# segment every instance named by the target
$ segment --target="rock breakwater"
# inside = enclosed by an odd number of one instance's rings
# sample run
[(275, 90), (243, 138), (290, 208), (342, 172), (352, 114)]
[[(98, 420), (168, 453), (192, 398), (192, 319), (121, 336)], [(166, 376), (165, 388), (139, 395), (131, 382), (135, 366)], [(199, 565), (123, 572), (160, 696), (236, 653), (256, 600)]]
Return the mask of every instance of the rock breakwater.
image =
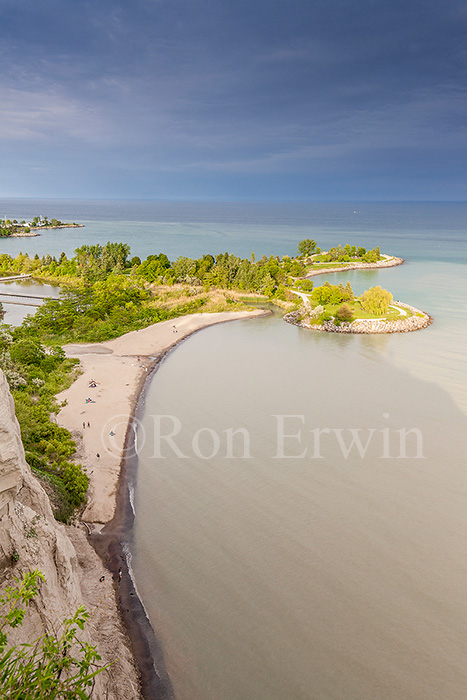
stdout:
[(400, 265), (404, 263), (404, 259), (392, 256), (385, 255), (383, 260), (381, 260), (375, 263), (349, 263), (348, 265), (335, 267), (328, 267), (321, 269), (312, 270), (305, 275), (302, 279), (306, 279), (315, 276), (335, 272), (343, 272), (364, 269), (377, 269), (391, 267)]
[(398, 306), (402, 307), (410, 311), (413, 315), (397, 319), (392, 321), (383, 319), (357, 319), (351, 322), (343, 322), (336, 324), (334, 319), (326, 320), (321, 324), (311, 323), (306, 312), (300, 311), (295, 311), (285, 315), (284, 320), (289, 323), (308, 329), (336, 333), (371, 334), (404, 333), (420, 330), (430, 325), (433, 321), (432, 317), (422, 311), (404, 303), (398, 302)]

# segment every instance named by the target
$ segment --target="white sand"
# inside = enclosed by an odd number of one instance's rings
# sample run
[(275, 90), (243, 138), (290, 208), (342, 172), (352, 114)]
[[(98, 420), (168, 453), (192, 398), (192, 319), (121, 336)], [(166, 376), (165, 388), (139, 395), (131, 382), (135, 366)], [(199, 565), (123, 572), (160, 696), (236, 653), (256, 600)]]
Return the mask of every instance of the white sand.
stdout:
[[(82, 373), (70, 388), (58, 395), (58, 400), (67, 402), (57, 417), (58, 424), (70, 430), (79, 444), (78, 461), (86, 468), (90, 481), (87, 506), (82, 517), (89, 523), (103, 524), (111, 520), (115, 511), (117, 485), (120, 471), (126, 431), (141, 380), (150, 368), (152, 359), (174, 346), (181, 339), (200, 329), (217, 323), (244, 318), (251, 318), (265, 314), (262, 310), (191, 315), (156, 324), (141, 330), (131, 332), (111, 341), (89, 345), (69, 345), (63, 347), (69, 357), (79, 357)], [(88, 387), (91, 379), (98, 383), (96, 388)], [(94, 402), (86, 403), (86, 398), (91, 398)]]

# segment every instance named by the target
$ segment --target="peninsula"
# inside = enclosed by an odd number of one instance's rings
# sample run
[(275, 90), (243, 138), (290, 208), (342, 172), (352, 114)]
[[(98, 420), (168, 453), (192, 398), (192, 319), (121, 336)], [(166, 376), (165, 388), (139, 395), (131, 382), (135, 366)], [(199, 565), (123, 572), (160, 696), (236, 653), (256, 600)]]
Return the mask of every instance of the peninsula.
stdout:
[(379, 286), (373, 287), (363, 293), (362, 297), (355, 297), (349, 280), (346, 285), (331, 285), (327, 280), (323, 285), (315, 287), (311, 278), (317, 275), (363, 269), (374, 269), (391, 267), (403, 264), (404, 260), (398, 257), (381, 254), (379, 247), (368, 251), (363, 247), (347, 244), (343, 247), (339, 245), (323, 252), (318, 248), (315, 241), (309, 239), (299, 242), (298, 251), (304, 263), (306, 273), (301, 277), (295, 279), (289, 291), (299, 299), (299, 308), (288, 313), (283, 317), (286, 322), (308, 329), (330, 332), (362, 334), (408, 332), (425, 328), (432, 323), (432, 318), (424, 312), (405, 303), (394, 301), (391, 293)]
[(48, 219), (47, 217), (36, 216), (30, 221), (5, 218), (0, 220), (0, 237), (33, 237), (39, 235), (38, 231), (42, 229), (75, 228), (84, 226), (83, 224), (71, 223), (65, 223), (55, 218)]

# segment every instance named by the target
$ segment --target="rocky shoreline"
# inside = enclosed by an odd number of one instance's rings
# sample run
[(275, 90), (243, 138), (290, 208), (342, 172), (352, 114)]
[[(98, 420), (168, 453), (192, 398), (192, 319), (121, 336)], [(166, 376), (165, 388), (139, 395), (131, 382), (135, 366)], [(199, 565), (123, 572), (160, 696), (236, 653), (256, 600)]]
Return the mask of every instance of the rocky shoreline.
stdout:
[(384, 319), (357, 319), (351, 322), (341, 322), (339, 326), (334, 323), (334, 319), (324, 321), (323, 324), (311, 324), (301, 319), (302, 313), (299, 311), (294, 311), (287, 314), (283, 317), (286, 322), (306, 329), (337, 333), (370, 334), (405, 333), (424, 329), (433, 322), (433, 318), (429, 315), (422, 311), (402, 302), (398, 302), (398, 306), (405, 308), (412, 312), (412, 316), (401, 318), (394, 321), (388, 321)]
[(307, 279), (311, 277), (323, 274), (338, 272), (343, 272), (364, 269), (378, 269), (397, 266), (405, 263), (404, 259), (392, 256), (385, 255), (383, 260), (373, 263), (350, 263), (349, 265), (332, 268), (325, 268), (311, 271), (301, 279)]

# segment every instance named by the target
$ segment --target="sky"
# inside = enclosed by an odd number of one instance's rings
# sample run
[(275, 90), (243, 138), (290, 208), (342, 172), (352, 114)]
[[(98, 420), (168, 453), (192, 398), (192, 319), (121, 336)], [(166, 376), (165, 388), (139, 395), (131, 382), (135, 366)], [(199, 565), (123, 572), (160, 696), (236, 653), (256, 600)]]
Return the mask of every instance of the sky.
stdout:
[(467, 6), (464, 0), (391, 0), (155, 0), (0, 0), (0, 196), (206, 200), (304, 200), (467, 200)]

